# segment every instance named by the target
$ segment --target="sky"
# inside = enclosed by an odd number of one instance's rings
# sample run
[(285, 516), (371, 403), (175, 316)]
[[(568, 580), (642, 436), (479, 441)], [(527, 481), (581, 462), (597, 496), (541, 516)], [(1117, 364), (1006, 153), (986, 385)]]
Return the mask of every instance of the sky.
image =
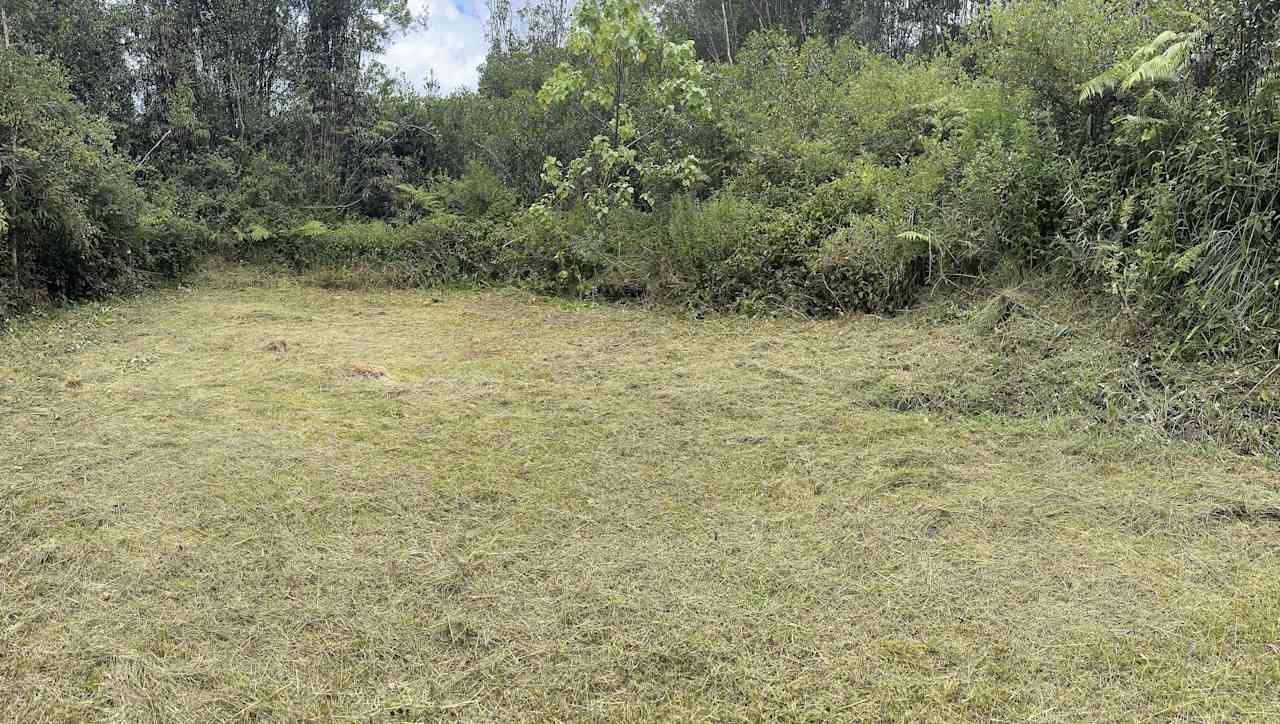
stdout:
[(416, 87), (422, 90), (425, 79), (433, 75), (444, 94), (464, 88), (475, 88), (478, 81), (478, 67), (484, 59), (487, 48), (485, 36), (486, 7), (483, 0), (409, 0), (416, 19), (425, 8), (428, 17), (425, 30), (417, 29), (395, 40), (388, 48), (382, 59), (386, 65), (401, 72)]

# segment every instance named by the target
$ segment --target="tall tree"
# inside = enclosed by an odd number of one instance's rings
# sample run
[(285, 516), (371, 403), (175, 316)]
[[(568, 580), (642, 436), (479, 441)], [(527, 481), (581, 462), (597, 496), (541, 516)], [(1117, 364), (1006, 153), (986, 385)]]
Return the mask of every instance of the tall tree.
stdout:
[(363, 75), (363, 61), (370, 54), (379, 52), (396, 31), (408, 28), (413, 19), (405, 0), (302, 0), (301, 82), (303, 92), (310, 98), (313, 124), (307, 135), (306, 149), (310, 163), (336, 170), (339, 159), (339, 138), (354, 117)]
[(134, 110), (131, 98), (134, 85), (126, 61), (128, 42), (126, 9), (121, 5), (103, 0), (0, 0), (8, 30), (8, 43), (21, 52), (42, 53), (65, 68), (71, 92), (93, 112), (105, 115), (119, 128), (132, 121)]

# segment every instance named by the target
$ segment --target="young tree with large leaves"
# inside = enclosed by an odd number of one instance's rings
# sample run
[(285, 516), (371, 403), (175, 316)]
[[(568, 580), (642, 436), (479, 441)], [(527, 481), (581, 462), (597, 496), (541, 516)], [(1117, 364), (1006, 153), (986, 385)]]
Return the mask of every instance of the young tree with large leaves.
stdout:
[(704, 177), (697, 158), (692, 153), (677, 157), (653, 142), (675, 127), (691, 125), (710, 117), (702, 62), (696, 59), (693, 42), (667, 42), (640, 0), (586, 0), (577, 6), (567, 48), (573, 60), (561, 64), (543, 86), (538, 97), (548, 106), (575, 101), (592, 116), (597, 130), (589, 145), (565, 166), (557, 157), (547, 156), (543, 178), (551, 190), (545, 202), (563, 206), (583, 202), (603, 221), (611, 209), (643, 201), (651, 207), (657, 203), (654, 191), (674, 183), (687, 189)]

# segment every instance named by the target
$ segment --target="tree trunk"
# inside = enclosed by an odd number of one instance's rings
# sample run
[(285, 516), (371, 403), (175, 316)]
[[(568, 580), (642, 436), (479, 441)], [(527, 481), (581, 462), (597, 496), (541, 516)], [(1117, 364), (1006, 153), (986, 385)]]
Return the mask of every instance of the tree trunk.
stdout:
[(721, 0), (722, 17), (726, 48), (726, 52), (729, 64), (733, 64), (732, 46), (727, 18), (727, 11), (725, 1)]
[[(13, 294), (18, 295), (20, 288), (19, 253), (16, 233), (10, 232), (6, 234), (10, 237), (11, 258), (13, 281)], [(10, 30), (5, 6), (0, 3), (0, 30), (2, 30), (4, 46), (7, 52), (11, 48)], [(12, 71), (12, 58), (9, 58), (10, 71)], [(16, 156), (16, 136), (14, 140)]]

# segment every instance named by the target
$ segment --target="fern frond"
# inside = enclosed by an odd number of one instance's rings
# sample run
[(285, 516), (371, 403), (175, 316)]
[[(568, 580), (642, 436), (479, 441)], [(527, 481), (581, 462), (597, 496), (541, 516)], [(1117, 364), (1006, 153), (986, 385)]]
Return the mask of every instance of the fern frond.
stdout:
[(292, 230), (292, 233), (305, 238), (313, 238), (321, 236), (328, 233), (329, 229), (323, 222), (314, 219), (308, 221), (300, 227)]
[(269, 229), (258, 224), (250, 224), (247, 236), (251, 241), (258, 242), (269, 240), (273, 235)]
[(1081, 85), (1080, 102), (1085, 103), (1110, 93), (1131, 91), (1140, 86), (1150, 86), (1178, 80), (1189, 66), (1194, 52), (1204, 40), (1203, 31), (1180, 32), (1171, 30), (1162, 32), (1150, 42), (1140, 47), (1127, 59), (1119, 62), (1104, 72)]
[(1117, 64), (1117, 65), (1094, 78), (1082, 84), (1079, 102), (1084, 103), (1104, 96), (1115, 91), (1121, 83), (1132, 71), (1128, 63)]
[(428, 189), (422, 189), (407, 182), (396, 186), (403, 200), (408, 206), (427, 213), (435, 213), (442, 210), (443, 205), (437, 194)]
[[(1163, 51), (1147, 60), (1137, 67), (1123, 82), (1122, 89), (1128, 91), (1136, 87), (1177, 81), (1188, 67), (1194, 49), (1202, 39), (1202, 35), (1198, 32), (1179, 35), (1180, 39), (1167, 45)], [(1162, 32), (1162, 37), (1168, 34)]]
[(1135, 66), (1141, 64), (1163, 53), (1168, 47), (1181, 39), (1183, 34), (1176, 31), (1165, 30), (1149, 43), (1138, 48), (1130, 59)]

